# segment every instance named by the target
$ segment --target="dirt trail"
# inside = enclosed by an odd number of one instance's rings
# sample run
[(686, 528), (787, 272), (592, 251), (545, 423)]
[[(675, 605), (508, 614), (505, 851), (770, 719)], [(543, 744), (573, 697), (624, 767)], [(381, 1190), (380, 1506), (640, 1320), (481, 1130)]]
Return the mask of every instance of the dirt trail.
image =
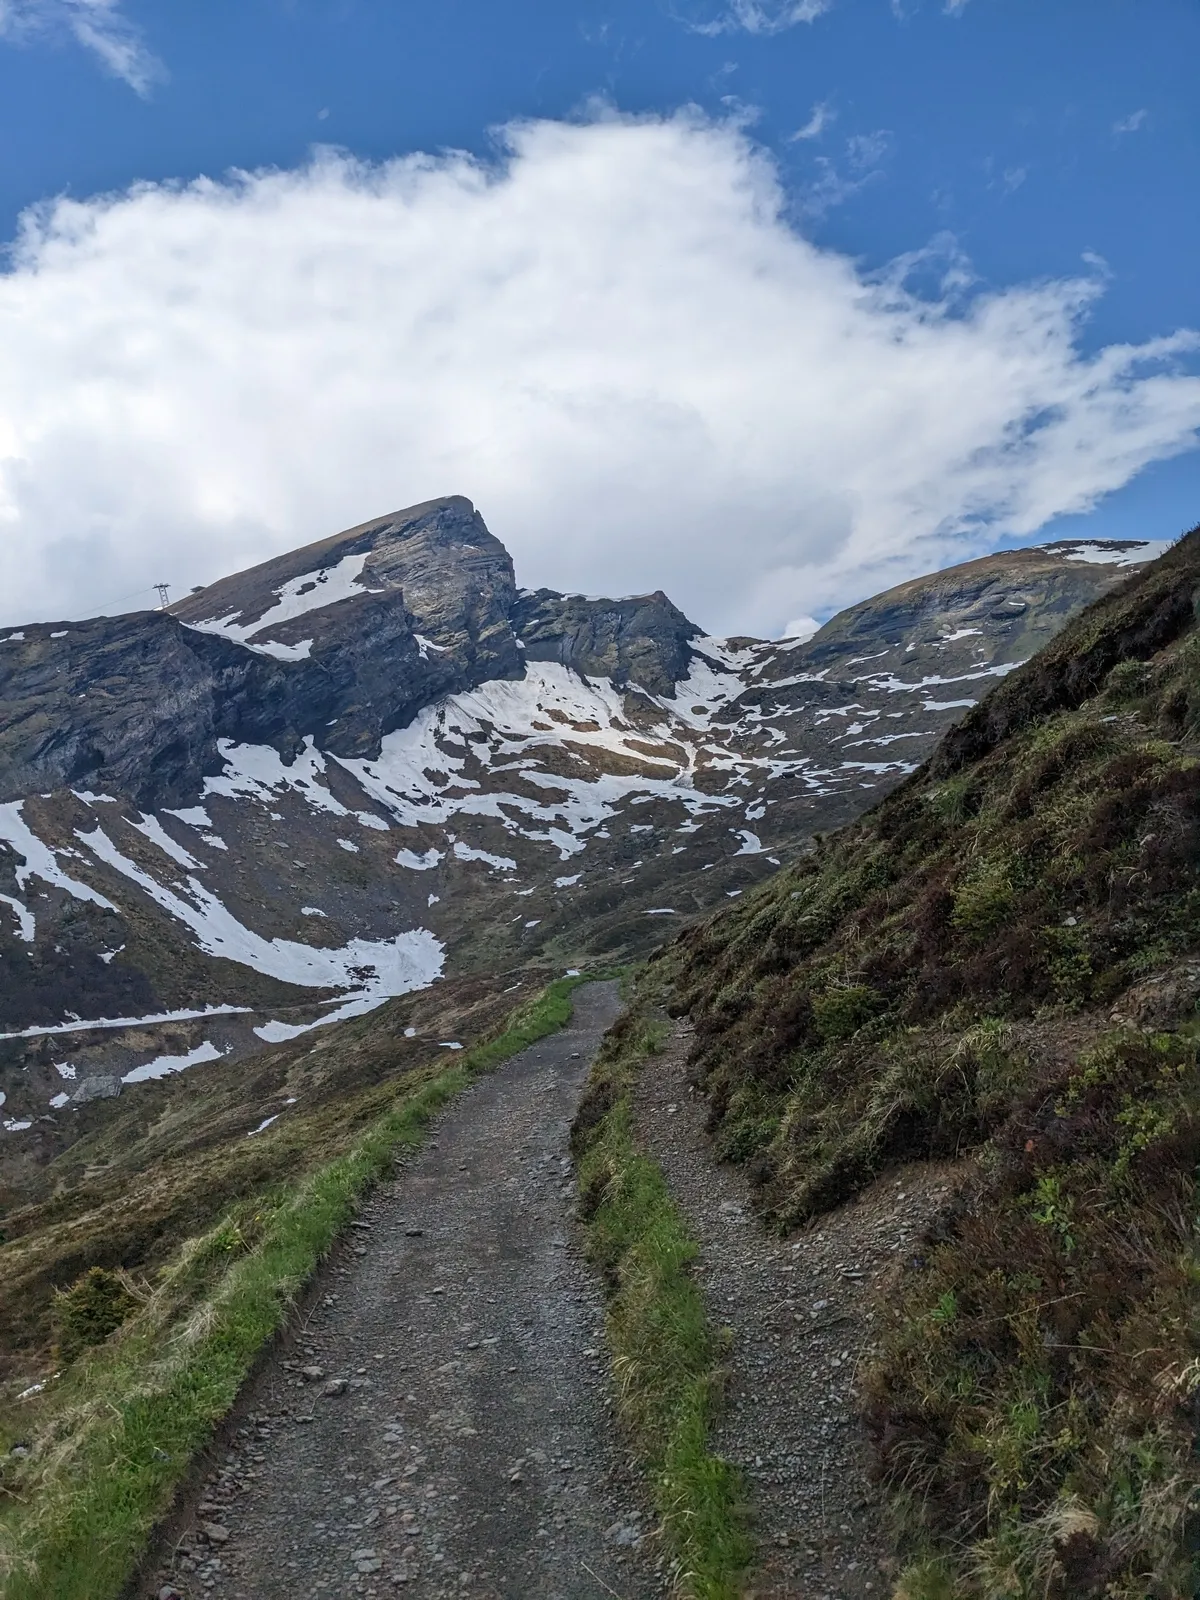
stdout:
[(753, 1215), (748, 1186), (740, 1171), (715, 1164), (704, 1128), (707, 1102), (689, 1085), (687, 1056), (691, 1030), (681, 1024), (662, 1055), (650, 1059), (640, 1077), (636, 1098), (638, 1138), (662, 1166), (672, 1192), (702, 1250), (698, 1273), (711, 1319), (732, 1329), (731, 1378), (713, 1449), (740, 1466), (749, 1489), (762, 1560), (748, 1595), (773, 1600), (879, 1600), (889, 1591), (882, 1509), (870, 1485), (855, 1397), (855, 1369), (870, 1331), (870, 1302), (921, 1233), (954, 1180), (949, 1169), (931, 1164), (890, 1175), (807, 1231), (787, 1241), (767, 1234)]
[(375, 1198), (330, 1266), (307, 1327), (250, 1384), (213, 1475), (173, 1522), (174, 1551), (165, 1545), (140, 1595), (222, 1596), (230, 1600), (323, 1600), (391, 1595), (492, 1597), (496, 1600), (645, 1600), (666, 1590), (639, 1485), (620, 1451), (604, 1358), (601, 1296), (576, 1244), (567, 1131), (596, 1044), (620, 1008), (615, 984), (592, 984), (577, 991), (573, 1023), (478, 1082), (449, 1109), (426, 1148)]

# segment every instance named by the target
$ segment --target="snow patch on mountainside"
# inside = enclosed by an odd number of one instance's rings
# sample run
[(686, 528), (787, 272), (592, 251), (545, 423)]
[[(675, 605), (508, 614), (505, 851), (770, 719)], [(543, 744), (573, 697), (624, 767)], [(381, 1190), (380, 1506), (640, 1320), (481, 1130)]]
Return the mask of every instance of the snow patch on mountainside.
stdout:
[(369, 589), (361, 583), (361, 574), (370, 552), (345, 556), (333, 566), (304, 574), (285, 583), (274, 591), (275, 603), (254, 620), (244, 623), (239, 620), (246, 612), (236, 611), (225, 616), (184, 624), (196, 631), (217, 634), (253, 650), (284, 660), (306, 659), (311, 651), (312, 639), (294, 645), (269, 640), (269, 634), (283, 624), (351, 598), (381, 591)]
[(162, 1055), (140, 1065), (122, 1076), (121, 1083), (128, 1084), (160, 1079), (176, 1072), (182, 1071), (193, 1065), (220, 1059), (223, 1053), (209, 1041), (205, 1041), (184, 1055)]
[[(119, 1030), (220, 1016), (247, 1014), (251, 1007), (228, 1004), (220, 1004), (197, 1009), (179, 1009), (140, 1016), (126, 1016), (115, 1018), (72, 1019), (66, 1022), (48, 1025), (35, 1025), (18, 1030), (0, 1033), (0, 1040), (6, 1040), (60, 1035), (100, 1030)], [(67, 1071), (67, 1064), (56, 1064), (58, 1071), (64, 1076), (74, 1076), (74, 1067)]]
[(453, 848), (455, 858), (462, 861), (478, 861), (489, 865), (497, 870), (508, 871), (515, 871), (518, 865), (514, 859), (495, 855), (484, 850), (471, 847), (460, 841), (456, 841)]
[(443, 858), (444, 853), (432, 847), (420, 856), (408, 849), (401, 849), (394, 858), (396, 864), (415, 871), (433, 870)]
[(444, 958), (442, 945), (428, 929), (415, 929), (381, 941), (355, 939), (340, 948), (317, 947), (285, 939), (266, 939), (244, 925), (192, 875), (187, 878), (187, 899), (170, 890), (124, 855), (99, 825), (88, 834), (76, 829), (76, 836), (99, 859), (136, 884), (174, 918), (190, 928), (203, 952), (228, 959), (283, 982), (320, 989), (353, 989), (377, 1003), (431, 983), (441, 973)]
[[(697, 792), (689, 772), (667, 753), (659, 756), (646, 748), (647, 735), (627, 722), (623, 694), (606, 678), (583, 679), (556, 663), (531, 663), (523, 680), (495, 680), (424, 709), (409, 726), (386, 735), (377, 759), (336, 758), (373, 799), (407, 827), (446, 823), (457, 814), (491, 818), (525, 839), (552, 843), (563, 860), (585, 848), (586, 835), (612, 817), (621, 803), (635, 793), (675, 799), (695, 814), (737, 804), (733, 798)], [(665, 768), (664, 777), (591, 772), (577, 776), (547, 771), (537, 752), (555, 749), (582, 763), (581, 750), (609, 751), (643, 766)], [(544, 802), (502, 788), (504, 775), (510, 772), (548, 793)], [(470, 752), (496, 786), (485, 792), (479, 779), (464, 774)], [(664, 739), (674, 737), (666, 724), (653, 732)], [(421, 859), (402, 853), (404, 864), (416, 867)]]
[(70, 877), (63, 871), (51, 849), (31, 831), (22, 814), (24, 800), (0, 805), (0, 842), (6, 843), (25, 860), (15, 867), (17, 886), (23, 888), (30, 878), (35, 876), (54, 887), (61, 888), (78, 901), (94, 903), (107, 910), (116, 911), (116, 907), (98, 892)]
[(31, 942), (35, 939), (36, 925), (34, 916), (23, 903), (13, 897), (0, 893), (0, 902), (8, 906), (12, 911), (17, 920), (19, 938), (27, 942)]
[(169, 835), (158, 819), (152, 816), (143, 816), (138, 820), (130, 820), (130, 826), (152, 841), (167, 855), (178, 864), (190, 870), (203, 870), (203, 863), (198, 861)]
[(1071, 542), (1064, 541), (1049, 547), (1063, 554), (1064, 559), (1091, 564), (1110, 564), (1120, 566), (1136, 566), (1145, 564), (1158, 558), (1169, 548), (1172, 541), (1139, 541), (1120, 549), (1113, 544), (1101, 544), (1089, 541)]
[(242, 796), (273, 802), (279, 793), (289, 789), (296, 791), (313, 807), (340, 817), (349, 816), (349, 810), (337, 800), (321, 780), (326, 770), (326, 759), (316, 748), (310, 735), (291, 765), (286, 765), (277, 751), (269, 746), (238, 744), (226, 739), (218, 740), (218, 750), (225, 763), (223, 772), (218, 776), (205, 778), (203, 794), (236, 798)]
[(670, 715), (697, 729), (708, 729), (715, 715), (738, 698), (747, 685), (735, 667), (747, 665), (740, 658), (752, 652), (717, 651), (713, 647), (719, 642), (709, 639), (694, 642), (706, 646), (708, 655), (715, 656), (720, 666), (700, 654), (693, 655), (690, 673), (677, 684), (674, 700), (659, 699), (658, 703)]

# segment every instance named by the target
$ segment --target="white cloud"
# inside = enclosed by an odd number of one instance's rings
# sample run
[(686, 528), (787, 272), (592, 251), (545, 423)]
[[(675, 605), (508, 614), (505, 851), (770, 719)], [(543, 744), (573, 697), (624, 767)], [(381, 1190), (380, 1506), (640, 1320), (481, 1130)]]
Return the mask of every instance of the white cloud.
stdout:
[(1149, 114), (1147, 108), (1141, 108), (1125, 117), (1118, 120), (1113, 124), (1112, 132), (1118, 136), (1129, 134), (1139, 131), (1145, 124)]
[(833, 0), (730, 0), (728, 7), (715, 19), (691, 25), (695, 31), (710, 35), (742, 30), (755, 35), (775, 35), (803, 23), (812, 23), (832, 8)]
[(817, 139), (836, 118), (836, 113), (829, 102), (821, 102), (814, 105), (809, 120), (790, 137), (791, 142)]
[(821, 624), (817, 619), (806, 615), (801, 615), (787, 621), (781, 631), (781, 637), (805, 642), (819, 631)]
[(891, 152), (894, 141), (890, 130), (882, 129), (865, 134), (853, 135), (847, 141), (846, 148), (848, 161), (855, 171), (862, 172), (875, 167), (882, 163)]
[(68, 35), (95, 55), (107, 70), (144, 96), (165, 73), (161, 64), (147, 48), (138, 29), (120, 12), (120, 0), (0, 0), (0, 37), (24, 43), (40, 35)]
[(846, 140), (843, 166), (829, 156), (817, 156), (814, 161), (815, 177), (804, 190), (800, 198), (801, 209), (808, 218), (822, 218), (834, 207), (844, 204), (870, 185), (884, 177), (883, 167), (893, 148), (894, 140), (890, 130), (882, 129), (870, 133), (854, 135)]
[(84, 203), (63, 200), (27, 217), (0, 291), (0, 586), (4, 623), (87, 614), (165, 577), (179, 589), (408, 503), (452, 491), (469, 495), (514, 553), (522, 581), (593, 593), (664, 589), (712, 631), (777, 633), (784, 623), (1035, 530), (1056, 514), (1086, 508), (1151, 462), (1194, 446), (1200, 426), (1200, 378), (1177, 369), (1199, 342), (1190, 334), (1082, 355), (1077, 338), (1097, 281), (1042, 282), (986, 293), (958, 263), (940, 286), (921, 254), (877, 277), (798, 234), (774, 167), (744, 130), (687, 116), (514, 126), (506, 158), (487, 169), (464, 155), (418, 156), (371, 167), (326, 152), (305, 169), (139, 188)]

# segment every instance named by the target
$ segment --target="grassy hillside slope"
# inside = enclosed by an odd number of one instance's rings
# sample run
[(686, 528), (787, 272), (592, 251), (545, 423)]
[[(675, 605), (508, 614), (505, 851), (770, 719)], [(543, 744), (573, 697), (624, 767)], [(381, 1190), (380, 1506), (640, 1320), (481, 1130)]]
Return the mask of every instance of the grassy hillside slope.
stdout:
[(696, 1070), (711, 1099), (711, 1131), (721, 1156), (748, 1164), (767, 1217), (782, 1228), (805, 1224), (897, 1162), (958, 1156), (966, 1162), (963, 1192), (902, 1277), (866, 1387), (867, 1419), (909, 1563), (901, 1593), (917, 1596), (1192, 1596), (1200, 1521), (1200, 1317), (1196, 1187), (1200, 1147), (1200, 528), (1144, 573), (1086, 611), (1026, 667), (1012, 674), (946, 738), (929, 763), (866, 817), (729, 910), (686, 932), (651, 965), (650, 982), (696, 1021)]
[[(471, 1080), (569, 1021), (578, 974), (548, 982), (535, 971), (504, 991), (500, 981), (458, 980), (269, 1052), (257, 1064), (258, 1084), (299, 1114), (275, 1117), (251, 1139), (236, 1106), (238, 1078), (222, 1071), (148, 1087), (159, 1092), (108, 1102), (95, 1130), (34, 1179), (34, 1192), (5, 1219), (13, 1235), (0, 1249), (0, 1325), (7, 1363), (25, 1369), (25, 1379), (0, 1371), (0, 1590), (7, 1600), (105, 1600), (118, 1594), (196, 1452), (207, 1443), (265, 1344), (290, 1314), (298, 1294), (375, 1183), (420, 1142), (432, 1117)], [(453, 1020), (472, 1043), (455, 1054), (404, 1036), (408, 1018)], [(511, 1010), (517, 988), (527, 997)]]

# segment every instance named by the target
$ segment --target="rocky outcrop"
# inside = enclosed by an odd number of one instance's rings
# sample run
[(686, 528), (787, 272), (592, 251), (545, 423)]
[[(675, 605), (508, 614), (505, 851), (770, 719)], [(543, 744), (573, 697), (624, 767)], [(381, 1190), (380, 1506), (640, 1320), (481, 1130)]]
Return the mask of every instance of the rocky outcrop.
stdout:
[(673, 696), (676, 684), (689, 673), (691, 654), (688, 643), (702, 632), (662, 592), (614, 600), (560, 594), (545, 588), (521, 593), (513, 609), (512, 620), (528, 660), (551, 661), (565, 665), (587, 677), (608, 677), (620, 689), (634, 683), (658, 695)]
[[(403, 614), (403, 629), (426, 642), (421, 654), (433, 692), (520, 673), (520, 659), (508, 620), (517, 594), (511, 557), (466, 497), (450, 496), (378, 518), (215, 583), (171, 607), (171, 613), (188, 626), (240, 637), (253, 648), (310, 646), (307, 659), (321, 660), (345, 650), (348, 635), (362, 631), (364, 603), (372, 596), (385, 598), (388, 609)], [(453, 658), (440, 664), (432, 658), (440, 654)]]
[(144, 613), (19, 630), (0, 645), (0, 802), (59, 787), (109, 788), (139, 796), (148, 804), (173, 803), (203, 766), (215, 760), (219, 708), (244, 698), (261, 706), (265, 661), (202, 636), (191, 636), (168, 615)]

